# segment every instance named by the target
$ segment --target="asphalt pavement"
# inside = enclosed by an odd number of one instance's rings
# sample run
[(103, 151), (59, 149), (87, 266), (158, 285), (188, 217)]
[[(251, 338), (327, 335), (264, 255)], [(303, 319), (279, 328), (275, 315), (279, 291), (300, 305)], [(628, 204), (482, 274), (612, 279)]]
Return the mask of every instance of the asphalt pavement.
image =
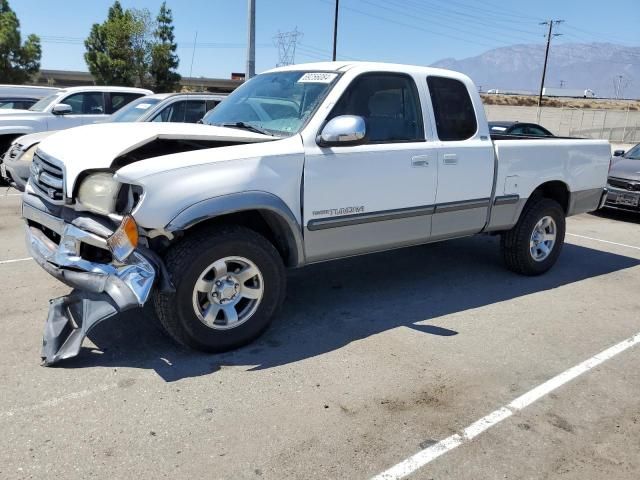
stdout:
[[(3, 315), (0, 324), (0, 479), (54, 478), (369, 479), (417, 455), (441, 447), (443, 439), (459, 436), (471, 425), (560, 374), (640, 332), (640, 216), (611, 213), (582, 215), (568, 220), (567, 242), (557, 265), (548, 274), (533, 278), (519, 276), (504, 269), (495, 237), (481, 236), (326, 263), (290, 272), (288, 297), (283, 311), (263, 337), (247, 347), (222, 355), (207, 355), (178, 348), (162, 334), (149, 310), (133, 311), (97, 326), (80, 355), (51, 369), (39, 366), (40, 346), (49, 299), (69, 291), (26, 257), (18, 194), (5, 188), (0, 194), (0, 306)], [(409, 479), (636, 479), (640, 477), (640, 347), (630, 343), (610, 357), (551, 390), (523, 409), (508, 409), (508, 416), (417, 468), (406, 470)]]

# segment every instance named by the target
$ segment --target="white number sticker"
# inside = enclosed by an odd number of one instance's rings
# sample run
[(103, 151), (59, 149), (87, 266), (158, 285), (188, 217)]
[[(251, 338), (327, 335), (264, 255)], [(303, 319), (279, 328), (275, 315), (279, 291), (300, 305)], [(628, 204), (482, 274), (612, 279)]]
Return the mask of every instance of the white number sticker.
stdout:
[(311, 73), (305, 73), (298, 81), (298, 83), (330, 83), (337, 77), (338, 73), (318, 72)]

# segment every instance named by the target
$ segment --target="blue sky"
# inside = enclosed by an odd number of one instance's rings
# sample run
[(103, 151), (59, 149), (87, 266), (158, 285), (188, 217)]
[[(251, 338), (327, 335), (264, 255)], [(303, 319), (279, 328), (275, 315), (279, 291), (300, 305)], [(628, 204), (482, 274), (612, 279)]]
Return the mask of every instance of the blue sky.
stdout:
[[(559, 18), (567, 21), (557, 29), (563, 35), (554, 42), (608, 42), (640, 46), (640, 0), (538, 0), (531, 2), (508, 2), (491, 0), (340, 0), (341, 7), (338, 52), (339, 59), (375, 60), (427, 65), (445, 57), (462, 58), (478, 55), (491, 48), (521, 43), (544, 42), (544, 28), (537, 23), (548, 18)], [(245, 71), (247, 0), (167, 0), (173, 11), (180, 58), (180, 74), (189, 75), (196, 31), (198, 38), (193, 65), (193, 76), (228, 78), (232, 71)], [(113, 0), (9, 0), (19, 17), (23, 34), (36, 33), (43, 38), (42, 68), (53, 69), (85, 70), (83, 40), (88, 34), (93, 23), (103, 21)], [(304, 34), (296, 53), (296, 63), (331, 59), (334, 0), (257, 0), (256, 40), (258, 44), (256, 62), (258, 72), (274, 67), (279, 57), (272, 38), (279, 31), (290, 31), (296, 28)], [(155, 17), (162, 0), (121, 0), (125, 8), (148, 8)]]

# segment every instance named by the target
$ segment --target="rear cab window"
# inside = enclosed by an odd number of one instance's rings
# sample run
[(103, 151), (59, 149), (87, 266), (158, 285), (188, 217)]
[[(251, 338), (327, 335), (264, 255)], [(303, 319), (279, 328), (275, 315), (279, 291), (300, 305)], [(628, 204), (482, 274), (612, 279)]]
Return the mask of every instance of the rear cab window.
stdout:
[(457, 141), (466, 140), (474, 136), (478, 128), (476, 115), (472, 100), (464, 83), (456, 79), (446, 77), (428, 76), (427, 81), (435, 118), (436, 128), (438, 136), (441, 141)]

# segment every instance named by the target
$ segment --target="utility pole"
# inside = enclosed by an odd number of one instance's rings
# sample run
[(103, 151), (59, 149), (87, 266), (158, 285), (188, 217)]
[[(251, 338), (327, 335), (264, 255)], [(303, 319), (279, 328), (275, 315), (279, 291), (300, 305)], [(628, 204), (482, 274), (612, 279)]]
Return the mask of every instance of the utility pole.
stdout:
[(538, 123), (540, 118), (542, 98), (545, 80), (550, 45), (552, 37), (560, 36), (562, 34), (553, 33), (553, 26), (560, 24), (564, 22), (564, 20), (550, 20), (545, 22), (541, 22), (540, 25), (548, 25), (547, 41), (546, 46), (544, 62), (543, 70), (540, 88), (539, 93), (537, 115)]
[(245, 80), (248, 80), (254, 76), (255, 76), (255, 0), (248, 0), (248, 34), (247, 57), (246, 65)]
[(333, 51), (332, 60), (336, 62), (337, 50), (337, 41), (338, 27), (339, 5), (339, 0), (336, 0), (335, 5), (334, 23), (333, 40)]

